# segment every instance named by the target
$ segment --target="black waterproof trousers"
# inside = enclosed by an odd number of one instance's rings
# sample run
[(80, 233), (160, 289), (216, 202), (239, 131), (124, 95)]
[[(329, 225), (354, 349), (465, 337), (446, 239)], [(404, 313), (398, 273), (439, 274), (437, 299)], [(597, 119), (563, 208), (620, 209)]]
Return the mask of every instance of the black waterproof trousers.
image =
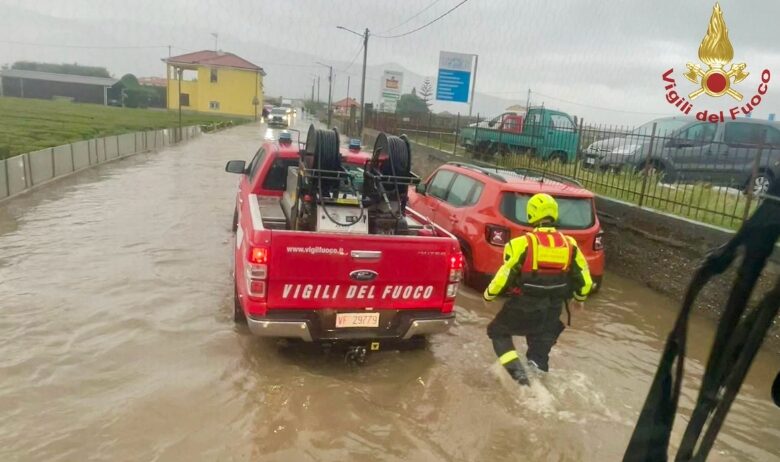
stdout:
[(563, 309), (564, 301), (560, 299), (540, 298), (535, 298), (523, 296), (509, 298), (487, 328), (487, 334), (491, 338), (495, 352), (499, 358), (506, 353), (514, 349), (511, 336), (525, 336), (528, 347), (526, 356), (529, 361), (534, 361), (539, 368), (544, 371), (549, 371), (549, 353), (566, 326), (559, 320)]

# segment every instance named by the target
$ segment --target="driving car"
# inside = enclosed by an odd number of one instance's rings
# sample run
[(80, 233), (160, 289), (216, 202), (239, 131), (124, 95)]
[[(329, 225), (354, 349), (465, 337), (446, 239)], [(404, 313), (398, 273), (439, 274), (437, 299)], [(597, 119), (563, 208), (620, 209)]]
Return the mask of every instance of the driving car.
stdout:
[(274, 107), (269, 115), (268, 120), (268, 126), (275, 126), (288, 127), (290, 120), (290, 116), (286, 108), (280, 107)]
[(546, 193), (552, 195), (559, 204), (559, 217), (556, 228), (575, 239), (587, 261), (594, 281), (594, 291), (601, 285), (605, 263), (603, 234), (595, 207), (594, 194), (573, 181), (564, 178), (540, 174), (524, 169), (509, 170), (498, 168), (487, 168), (463, 162), (448, 162), (436, 170), (409, 195), (409, 205), (454, 235), (460, 243), (464, 258), (464, 281), (475, 288), (484, 288), (502, 263), (504, 246), (512, 239), (532, 230), (526, 220), (526, 203), (534, 193)]

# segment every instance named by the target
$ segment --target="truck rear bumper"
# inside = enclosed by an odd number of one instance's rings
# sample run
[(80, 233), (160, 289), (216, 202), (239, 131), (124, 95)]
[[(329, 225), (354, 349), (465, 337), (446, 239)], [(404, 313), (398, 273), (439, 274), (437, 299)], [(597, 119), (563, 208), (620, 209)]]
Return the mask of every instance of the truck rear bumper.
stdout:
[(399, 339), (406, 340), (416, 336), (421, 336), (445, 332), (454, 324), (455, 314), (427, 311), (397, 310), (385, 310), (379, 328), (355, 328), (337, 329), (333, 326), (334, 312), (327, 313), (311, 311), (286, 310), (263, 317), (247, 317), (249, 330), (253, 335), (262, 337), (293, 338), (307, 342), (320, 341), (388, 339)]

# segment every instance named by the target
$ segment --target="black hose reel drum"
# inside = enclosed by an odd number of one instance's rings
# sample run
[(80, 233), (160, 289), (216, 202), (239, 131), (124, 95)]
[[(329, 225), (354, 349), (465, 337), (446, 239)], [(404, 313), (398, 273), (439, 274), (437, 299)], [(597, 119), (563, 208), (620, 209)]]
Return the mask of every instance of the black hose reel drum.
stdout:
[[(398, 196), (405, 201), (408, 190), (409, 180), (403, 180), (413, 178), (411, 171), (411, 147), (407, 135), (396, 136), (380, 133), (376, 139), (373, 151), (373, 155), (368, 166), (368, 170), (373, 173), (379, 173), (382, 178), (381, 185), (385, 192), (394, 196)], [(371, 184), (368, 180), (365, 184)]]
[[(338, 172), (342, 171), (340, 148), (340, 139), (338, 131), (334, 128), (332, 130), (318, 129), (312, 124), (308, 131), (305, 149), (304, 165), (309, 169), (317, 171), (321, 171)], [(338, 189), (339, 185), (339, 179), (318, 179), (322, 195), (326, 197), (330, 195), (330, 192)]]

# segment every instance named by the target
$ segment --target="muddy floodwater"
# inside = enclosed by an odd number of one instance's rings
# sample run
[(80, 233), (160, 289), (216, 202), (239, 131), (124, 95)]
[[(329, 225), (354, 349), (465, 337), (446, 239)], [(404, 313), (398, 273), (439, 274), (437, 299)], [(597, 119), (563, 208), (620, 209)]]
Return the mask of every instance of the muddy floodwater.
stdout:
[[(552, 372), (524, 390), (504, 380), (484, 331), (498, 305), (485, 306), (476, 292), (463, 289), (457, 300), (458, 325), (447, 334), (432, 337), (428, 348), (402, 352), (384, 351), (371, 355), (365, 367), (347, 367), (340, 355), (295, 348), (280, 349), (276, 343), (255, 338), (232, 322), (231, 222), (237, 177), (222, 172), (226, 160), (250, 158), (267, 130), (254, 124), (202, 137), (187, 144), (101, 166), (0, 205), (0, 461), (250, 461), (371, 461), (613, 461), (621, 458), (655, 370), (664, 338), (673, 321), (677, 304), (619, 276), (608, 273), (603, 291), (576, 315), (551, 355)], [(780, 366), (779, 356), (762, 351), (752, 368), (709, 461), (780, 461), (780, 410), (771, 404), (768, 390)], [(688, 412), (696, 396), (692, 388), (702, 372), (712, 331), (711, 321), (694, 317), (689, 368), (680, 405)], [(678, 425), (673, 442), (681, 437)]]

